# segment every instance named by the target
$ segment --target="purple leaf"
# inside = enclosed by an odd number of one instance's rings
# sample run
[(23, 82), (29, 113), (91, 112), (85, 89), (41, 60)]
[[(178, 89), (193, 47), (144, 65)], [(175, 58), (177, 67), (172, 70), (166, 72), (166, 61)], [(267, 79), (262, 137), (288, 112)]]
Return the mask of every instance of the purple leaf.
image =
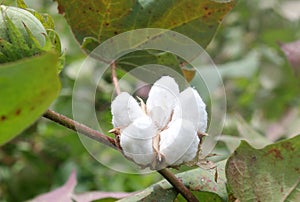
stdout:
[(76, 172), (73, 170), (69, 178), (66, 183), (62, 186), (54, 190), (44, 194), (42, 194), (31, 200), (33, 202), (73, 202), (74, 200), (77, 202), (88, 202), (101, 199), (108, 198), (113, 198), (118, 199), (126, 197), (135, 193), (115, 192), (106, 192), (94, 191), (78, 194), (74, 194), (74, 189), (77, 183), (76, 176)]
[(73, 191), (77, 183), (76, 176), (76, 172), (73, 170), (67, 182), (62, 186), (52, 191), (38, 196), (31, 201), (33, 202), (72, 202)]
[(280, 44), (281, 49), (282, 49), (286, 56), (290, 64), (293, 68), (296, 71), (300, 71), (300, 40), (298, 40), (293, 42), (282, 44)]
[(93, 192), (88, 192), (80, 194), (74, 195), (73, 194), (73, 199), (77, 202), (88, 202), (101, 199), (108, 198), (113, 198), (118, 199), (126, 197), (133, 194), (133, 193), (115, 192), (105, 192), (91, 191)]

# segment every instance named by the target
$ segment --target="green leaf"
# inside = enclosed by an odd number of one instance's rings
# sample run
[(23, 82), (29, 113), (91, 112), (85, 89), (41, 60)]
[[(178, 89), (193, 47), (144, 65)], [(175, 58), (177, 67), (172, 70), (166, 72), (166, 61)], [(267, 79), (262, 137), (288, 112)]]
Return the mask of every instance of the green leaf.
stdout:
[(300, 163), (299, 159), (300, 155), (300, 134), (299, 136), (270, 145), (258, 150), (251, 147), (247, 142), (243, 141), (237, 149), (228, 160), (226, 166), (226, 174), (229, 185), (235, 197), (239, 199), (239, 201), (270, 201), (274, 202), (293, 201), (300, 201)]
[(126, 31), (142, 28), (163, 28), (179, 32), (193, 39), (204, 47), (207, 45), (212, 38), (218, 26), (226, 14), (232, 9), (237, 0), (229, 0), (221, 3), (209, 0), (155, 0), (116, 0), (112, 2), (103, 0), (88, 0), (84, 1), (78, 0), (56, 0), (58, 3), (59, 12), (64, 15), (72, 29), (78, 41), (81, 43), (85, 37), (95, 37), (100, 43), (116, 35)]
[[(59, 73), (63, 68), (65, 61), (65, 55), (62, 51), (61, 43), (60, 38), (56, 31), (51, 29), (47, 29), (48, 40), (51, 42), (49, 44), (51, 45), (50, 48), (51, 49), (55, 50), (56, 53), (60, 54), (57, 66), (58, 70)], [(47, 49), (44, 50), (47, 51)]]
[(26, 9), (27, 7), (26, 2), (25, 4), (24, 0), (17, 0), (17, 6), (20, 8)]
[(139, 50), (141, 51), (136, 51), (132, 53), (126, 55), (118, 60), (118, 61), (117, 65), (123, 69), (127, 71), (129, 71), (132, 69), (143, 65), (152, 64), (164, 65), (170, 67), (178, 72), (180, 72), (179, 62), (177, 57), (174, 55), (168, 52), (164, 52), (153, 50)]
[[(201, 201), (221, 201), (227, 199), (227, 192), (225, 182), (225, 160), (217, 164), (217, 176), (215, 169), (206, 170), (199, 168), (184, 172), (176, 175), (183, 183), (188, 188), (193, 191), (197, 197)], [(129, 197), (119, 200), (119, 202), (124, 202), (147, 201), (173, 201), (176, 199), (178, 192), (165, 180), (163, 180), (142, 191)], [(217, 177), (217, 181), (215, 181), (215, 177)]]
[(17, 135), (29, 126), (42, 115), (59, 93), (60, 85), (56, 67), (57, 61), (57, 56), (51, 53), (46, 54), (22, 60), (12, 63), (8, 63), (0, 66), (0, 84), (1, 88), (0, 95), (0, 145), (5, 143)]
[[(181, 33), (195, 41), (202, 47), (206, 47), (214, 36), (217, 29), (223, 18), (235, 5), (237, 0), (230, 0), (220, 2), (208, 0), (135, 0), (118, 0), (112, 1), (96, 0), (88, 0), (84, 1), (78, 0), (73, 0), (71, 3), (67, 0), (57, 0), (59, 12), (64, 15), (76, 38), (82, 46), (87, 52), (91, 51), (98, 45), (114, 36), (127, 31), (145, 28), (155, 28), (166, 29)], [(119, 59), (115, 62), (123, 69), (128, 71), (138, 66), (146, 60), (150, 62), (145, 64), (165, 64), (163, 63), (156, 63), (159, 58), (155, 58), (159, 55), (152, 55), (146, 51), (140, 51), (131, 53), (120, 58), (125, 67), (121, 65)], [(179, 69), (180, 61), (177, 59), (177, 64), (173, 65), (174, 70), (185, 76), (188, 81), (192, 80), (195, 72)], [(174, 55), (168, 54), (171, 58), (166, 60), (173, 60)]]

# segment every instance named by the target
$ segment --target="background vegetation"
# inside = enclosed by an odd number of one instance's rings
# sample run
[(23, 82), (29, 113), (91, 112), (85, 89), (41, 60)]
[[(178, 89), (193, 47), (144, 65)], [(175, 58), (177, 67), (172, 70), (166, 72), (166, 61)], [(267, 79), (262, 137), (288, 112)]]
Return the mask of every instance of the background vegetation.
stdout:
[[(227, 103), (227, 116), (222, 139), (215, 150), (225, 160), (237, 145), (240, 138), (247, 139), (253, 146), (259, 146), (298, 134), (300, 130), (300, 81), (299, 77), (300, 67), (296, 69), (291, 67), (280, 47), (280, 44), (294, 41), (300, 38), (300, 13), (291, 18), (292, 6), (287, 13), (284, 8), (289, 1), (279, 0), (252, 1), (240, 0), (237, 6), (227, 16), (207, 50), (222, 73), (226, 89)], [(145, 188), (162, 178), (157, 174), (137, 175), (119, 173), (102, 165), (92, 158), (83, 146), (78, 138), (77, 134), (58, 125), (42, 118), (33, 125), (6, 145), (0, 147), (0, 201), (23, 201), (54, 188), (64, 183), (73, 169), (77, 171), (78, 184), (76, 188), (77, 193), (91, 190), (132, 192)], [(75, 67), (80, 66), (85, 56), (80, 49), (63, 17), (57, 13), (57, 4), (49, 0), (42, 1), (26, 0), (27, 5), (39, 11), (49, 12), (54, 18), (57, 31), (61, 38), (66, 55), (66, 65), (61, 74), (62, 88), (59, 98), (52, 104), (51, 108), (58, 112), (70, 117), (72, 116), (71, 103), (72, 87), (74, 83)], [(97, 95), (97, 109), (99, 117), (107, 130), (111, 128), (110, 97), (112, 90), (110, 86), (111, 80), (108, 74), (106, 82)], [(14, 5), (14, 1), (3, 0), (4, 5)], [(254, 138), (248, 134), (257, 134)]]

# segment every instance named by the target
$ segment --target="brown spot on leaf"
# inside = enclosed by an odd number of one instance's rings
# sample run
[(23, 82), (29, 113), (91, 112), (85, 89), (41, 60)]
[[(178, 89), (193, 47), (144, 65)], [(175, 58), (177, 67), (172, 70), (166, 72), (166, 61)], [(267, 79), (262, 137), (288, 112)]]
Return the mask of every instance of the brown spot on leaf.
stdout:
[(47, 91), (46, 90), (42, 90), (40, 93), (40, 96), (43, 97), (47, 95)]
[(35, 108), (35, 106), (31, 106), (30, 109), (30, 111), (33, 111)]
[(286, 142), (282, 144), (282, 147), (287, 150), (290, 151), (294, 151), (295, 149), (292, 144), (291, 142)]
[(257, 159), (257, 157), (256, 156), (252, 156), (251, 158), (251, 162), (252, 164), (256, 163)]
[(20, 115), (20, 114), (22, 110), (21, 109), (17, 109), (15, 113), (16, 116)]
[(64, 14), (65, 12), (65, 10), (63, 6), (59, 4), (57, 8), (58, 8), (59, 15), (60, 14)]
[(279, 149), (273, 148), (269, 150), (266, 155), (272, 155), (277, 159), (283, 160), (283, 158)]
[(7, 117), (4, 115), (3, 114), (0, 118), (1, 121), (5, 121)]

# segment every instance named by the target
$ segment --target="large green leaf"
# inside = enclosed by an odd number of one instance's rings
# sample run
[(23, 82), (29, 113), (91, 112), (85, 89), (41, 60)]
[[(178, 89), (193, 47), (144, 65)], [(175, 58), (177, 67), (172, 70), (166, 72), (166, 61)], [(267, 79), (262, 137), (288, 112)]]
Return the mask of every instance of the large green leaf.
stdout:
[[(195, 195), (202, 201), (222, 201), (227, 199), (227, 194), (225, 182), (225, 160), (217, 164), (217, 175), (215, 169), (206, 170), (199, 168), (184, 172), (176, 175), (190, 190), (194, 191)], [(136, 194), (118, 201), (121, 202), (125, 202), (146, 201), (144, 202), (153, 201), (173, 201), (177, 196), (177, 191), (165, 180), (161, 180), (163, 181), (157, 183), (146, 189)]]
[[(196, 42), (202, 47), (206, 47), (213, 37), (219, 25), (224, 17), (235, 5), (237, 0), (115, 0), (111, 1), (101, 0), (57, 0), (59, 12), (63, 14), (71, 27), (76, 38), (85, 50), (91, 51), (104, 41), (124, 32), (144, 28), (157, 28), (175, 31), (180, 33)], [(118, 66), (128, 71), (147, 61), (147, 64), (154, 64), (167, 65), (161, 60), (156, 57), (163, 56), (157, 52), (137, 51), (124, 56), (117, 60)], [(190, 72), (180, 67), (182, 60), (178, 60), (176, 64), (172, 64), (170, 67), (182, 74), (190, 81), (194, 75), (194, 71)], [(135, 39), (138, 38), (139, 33), (133, 33), (131, 38)], [(175, 57), (169, 54), (170, 59), (165, 60), (173, 60)], [(155, 36), (151, 35), (148, 40), (151, 41)], [(167, 47), (167, 44), (162, 44), (161, 47)], [(179, 44), (183, 50), (185, 45)]]
[(226, 174), (229, 185), (235, 197), (239, 199), (240, 202), (249, 201), (270, 201), (275, 202), (292, 201), (290, 202), (300, 201), (300, 141), (300, 135), (296, 136), (296, 137), (279, 142), (258, 150), (251, 147), (247, 142), (243, 141), (237, 149), (228, 160), (226, 166)]
[(47, 53), (47, 54), (21, 60), (17, 62), (4, 64), (0, 66), (0, 141), (0, 145), (8, 141), (30, 125), (47, 109), (53, 100), (57, 97), (60, 87), (60, 83), (58, 78), (56, 65), (58, 60), (57, 56), (53, 54)]
[(212, 38), (218, 26), (226, 14), (232, 9), (237, 0), (228, 0), (224, 1), (216, 0), (215, 1), (209, 0), (115, 0), (111, 1), (101, 0), (56, 0), (58, 3), (58, 8), (60, 13), (64, 14), (78, 41), (82, 43), (85, 37), (91, 37), (95, 39), (100, 43), (116, 35), (126, 31), (142, 28), (163, 28), (179, 32), (191, 38), (204, 47), (207, 45)]

